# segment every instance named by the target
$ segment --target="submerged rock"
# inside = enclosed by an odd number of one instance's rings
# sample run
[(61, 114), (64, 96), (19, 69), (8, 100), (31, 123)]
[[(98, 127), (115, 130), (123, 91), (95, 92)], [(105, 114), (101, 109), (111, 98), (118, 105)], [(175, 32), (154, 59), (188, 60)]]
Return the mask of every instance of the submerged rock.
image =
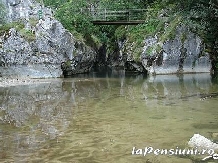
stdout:
[(196, 147), (204, 149), (209, 149), (218, 150), (218, 144), (214, 143), (208, 139), (203, 136), (199, 134), (194, 134), (194, 136), (189, 140), (188, 145), (191, 147)]

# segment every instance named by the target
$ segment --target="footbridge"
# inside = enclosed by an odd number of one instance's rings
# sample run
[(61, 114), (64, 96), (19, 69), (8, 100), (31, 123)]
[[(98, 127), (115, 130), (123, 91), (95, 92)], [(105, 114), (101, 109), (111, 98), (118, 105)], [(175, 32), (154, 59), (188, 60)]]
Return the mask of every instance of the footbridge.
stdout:
[(96, 25), (135, 25), (139, 24), (144, 23), (144, 19), (146, 15), (147, 11), (147, 9), (132, 9), (118, 10), (114, 10), (97, 8), (96, 10), (96, 8), (92, 10), (90, 8), (89, 13), (92, 19), (92, 23)]

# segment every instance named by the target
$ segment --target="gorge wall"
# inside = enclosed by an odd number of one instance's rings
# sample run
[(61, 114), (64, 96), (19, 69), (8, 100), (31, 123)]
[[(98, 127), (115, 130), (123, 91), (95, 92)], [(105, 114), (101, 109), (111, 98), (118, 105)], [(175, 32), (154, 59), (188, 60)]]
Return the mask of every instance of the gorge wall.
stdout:
[[(125, 62), (135, 63), (135, 70), (137, 70), (137, 66), (140, 67), (139, 71), (143, 71), (142, 67), (150, 74), (156, 75), (161, 74), (166, 74), (189, 73), (201, 73), (210, 72), (212, 67), (210, 58), (209, 54), (204, 51), (204, 45), (202, 39), (189, 30), (186, 26), (181, 25), (176, 27), (174, 35), (170, 37), (166, 38), (166, 40), (161, 40), (163, 36), (157, 34), (153, 36), (146, 37), (143, 42), (141, 47), (138, 48), (137, 52), (139, 53), (139, 57), (137, 58), (134, 49), (133, 51), (135, 42), (129, 41), (127, 38), (122, 49), (121, 50), (124, 57), (122, 58), (126, 58)], [(134, 62), (137, 60), (138, 63)]]
[[(91, 67), (96, 55), (93, 49), (87, 45), (82, 41), (77, 40), (71, 33), (64, 28), (60, 22), (53, 17), (52, 10), (43, 6), (32, 0), (25, 1), (19, 0), (0, 0), (5, 6), (7, 13), (6, 18), (7, 22), (11, 24), (11, 28), (6, 29), (5, 32), (2, 32), (0, 38), (0, 63), (1, 75), (4, 76), (30, 77), (34, 78), (49, 77), (60, 77), (62, 74), (61, 64), (66, 61), (73, 60), (76, 56), (77, 64), (82, 62)], [(70, 66), (75, 69), (75, 73), (81, 73), (88, 70), (76, 70), (81, 67), (76, 66), (71, 61)]]

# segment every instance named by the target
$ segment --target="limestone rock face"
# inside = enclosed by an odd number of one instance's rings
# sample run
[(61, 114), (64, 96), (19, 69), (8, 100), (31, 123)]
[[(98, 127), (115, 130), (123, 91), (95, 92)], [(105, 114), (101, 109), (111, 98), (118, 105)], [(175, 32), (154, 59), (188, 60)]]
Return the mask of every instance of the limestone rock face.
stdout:
[(163, 43), (159, 41), (158, 37), (148, 38), (146, 39), (141, 57), (141, 60), (145, 69), (147, 69), (149, 74), (161, 74), (184, 73), (193, 73), (210, 72), (211, 68), (211, 62), (209, 58), (209, 55), (203, 52), (204, 47), (200, 38), (191, 32), (183, 26), (182, 27), (178, 27), (175, 33), (175, 38), (169, 39)]
[(137, 51), (140, 54), (135, 54), (136, 50), (134, 50), (135, 42), (129, 42), (128, 38), (124, 46), (123, 51), (127, 56), (127, 61), (134, 61), (135, 59), (134, 57), (138, 55), (139, 57), (139, 61), (143, 66), (145, 70), (147, 70), (148, 74), (152, 74), (156, 75), (161, 74), (189, 73), (195, 73), (210, 72), (211, 68), (211, 61), (208, 54), (204, 50), (204, 45), (200, 37), (191, 32), (188, 28), (183, 25), (179, 25), (175, 30), (175, 32), (169, 39), (169, 35), (164, 41), (158, 33), (156, 35), (145, 38), (143, 44), (142, 48)]
[(14, 27), (5, 32), (0, 38), (0, 68), (2, 71), (2, 76), (13, 75), (19, 76), (40, 77), (60, 77), (62, 74), (61, 63), (74, 60), (74, 58), (79, 56), (83, 59), (78, 61), (88, 62), (91, 67), (95, 54), (94, 50), (83, 43), (80, 43), (80, 46), (74, 46), (77, 44), (78, 40), (75, 39), (72, 34), (63, 27), (61, 23), (54, 18), (50, 9), (44, 7), (32, 0), (28, 0), (24, 2), (23, 0), (2, 0), (2, 2), (5, 6), (7, 10), (7, 22), (15, 23)]
[(70, 75), (85, 73), (90, 72), (91, 69), (96, 58), (96, 54), (90, 47), (86, 45), (82, 42), (78, 41), (75, 42), (75, 47), (76, 47), (74, 52), (74, 56), (72, 60), (68, 60), (68, 61), (61, 64), (63, 72), (64, 77), (65, 76), (72, 76)]

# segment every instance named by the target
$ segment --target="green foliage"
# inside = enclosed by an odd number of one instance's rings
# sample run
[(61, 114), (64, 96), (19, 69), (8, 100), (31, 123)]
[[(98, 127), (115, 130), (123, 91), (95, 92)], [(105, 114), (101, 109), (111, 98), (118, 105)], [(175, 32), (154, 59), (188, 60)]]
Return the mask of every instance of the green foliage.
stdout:
[(148, 48), (146, 52), (148, 55), (151, 55), (154, 50), (154, 48), (155, 47), (152, 46), (148, 47)]
[(127, 27), (123, 25), (119, 26), (115, 31), (115, 37), (119, 40), (125, 39), (127, 34)]
[[(55, 9), (55, 15), (67, 29), (82, 40), (82, 37), (90, 42), (92, 41), (99, 45), (102, 43), (107, 43), (110, 50), (113, 51), (118, 39), (122, 40), (128, 38), (128, 41), (133, 43), (133, 50), (137, 58), (143, 45), (143, 41), (146, 37), (151, 36), (158, 35), (162, 43), (169, 39), (174, 38), (176, 27), (182, 23), (189, 27), (194, 33), (196, 33), (202, 37), (207, 45), (205, 49), (213, 55), (217, 55), (218, 51), (218, 40), (217, 42), (218, 34), (218, 0), (212, 0), (208, 1), (204, 0), (189, 0), (185, 1), (181, 0), (176, 1), (172, 0), (119, 0), (117, 1), (107, 0), (48, 0), (43, 0), (44, 4)], [(89, 8), (91, 4), (99, 8), (105, 8), (113, 10), (138, 9), (148, 9), (145, 15), (140, 15), (140, 18), (145, 20), (145, 23), (137, 26), (94, 26), (91, 22), (92, 19), (85, 9)], [(181, 36), (181, 41), (184, 42), (186, 38), (185, 34)]]
[(82, 42), (84, 42), (85, 41), (83, 35), (82, 34), (77, 32), (78, 31), (73, 30), (75, 31), (71, 31), (71, 32), (75, 38), (76, 39)]
[[(145, 23), (137, 25), (138, 26), (131, 26), (126, 29), (128, 29), (126, 32), (126, 37), (128, 38), (129, 42), (134, 42), (134, 44), (132, 44), (133, 48), (132, 53), (134, 55), (133, 57), (137, 60), (139, 60), (141, 55), (144, 44), (144, 40), (146, 37), (153, 36), (157, 33), (159, 32), (159, 33), (164, 31), (164, 21), (158, 17), (158, 11), (160, 7), (159, 4), (153, 4), (153, 7), (149, 7), (147, 11), (145, 18), (144, 16)], [(153, 50), (155, 50), (156, 47), (150, 47), (147, 52), (147, 54), (151, 54)]]
[(156, 26), (157, 27), (159, 23), (159, 20), (155, 19), (151, 19), (147, 21), (143, 24), (138, 25), (133, 27), (132, 26), (129, 32), (128, 31), (128, 36), (127, 36), (131, 41), (135, 41), (140, 44), (141, 43), (142, 43), (146, 36), (153, 35), (157, 30)]
[[(49, 6), (54, 8), (59, 7), (59, 6), (61, 2), (61, 0), (43, 0), (43, 2), (46, 6)], [(42, 2), (42, 0), (37, 0), (41, 2)]]
[[(89, 44), (91, 40), (95, 42), (96, 40), (96, 44), (99, 44), (100, 39), (104, 40), (104, 36), (103, 34), (99, 34), (99, 28), (95, 26), (92, 24), (90, 15), (88, 14), (88, 10), (86, 9), (87, 5), (87, 1), (83, 0), (73, 0), (75, 1), (69, 0), (46, 0), (44, 1), (45, 5), (51, 6), (52, 8), (56, 8), (55, 13), (55, 17), (62, 23), (64, 27), (70, 31), (71, 33), (75, 34), (75, 37), (79, 39), (84, 41), (84, 39), (88, 41), (88, 45)], [(101, 37), (99, 39), (95, 38), (97, 37)]]
[(111, 0), (102, 0), (100, 1), (99, 2), (99, 6), (103, 6), (104, 8), (116, 10), (129, 9), (129, 8), (133, 9), (136, 8), (134, 9), (138, 9), (141, 8), (139, 9), (145, 8), (150, 4), (154, 2), (156, 0), (119, 0), (115, 1)]
[(30, 42), (34, 40), (35, 40), (35, 33), (34, 35), (31, 31), (24, 28), (26, 26), (20, 21), (16, 21), (18, 22), (7, 23), (1, 26), (0, 27), (0, 35), (2, 35), (6, 32), (7, 34), (8, 32), (11, 28), (15, 28), (20, 34), (23, 37), (28, 41)]
[(218, 1), (216, 0), (212, 0), (208, 1), (204, 0), (190, 0), (186, 1), (178, 0), (180, 1), (167, 0), (168, 4), (173, 4), (178, 7), (173, 8), (173, 12), (180, 15), (182, 17), (182, 21), (194, 32), (199, 35), (200, 35), (206, 45), (206, 51), (208, 51), (215, 62), (218, 62), (217, 56), (218, 52), (218, 39), (217, 41), (218, 35)]
[(6, 23), (6, 19), (5, 18), (6, 14), (6, 10), (3, 4), (2, 3), (1, 1), (0, 4), (0, 26), (1, 26)]
[(34, 34), (29, 30), (24, 28), (20, 30), (19, 31), (20, 35), (25, 38), (28, 42), (34, 41), (35, 39), (35, 34)]
[(181, 16), (176, 16), (170, 20), (168, 25), (169, 26), (165, 28), (164, 33), (163, 32), (160, 38), (160, 41), (163, 43), (168, 40), (175, 38), (176, 31), (177, 27), (179, 24), (180, 22), (181, 24)]
[(93, 38), (93, 42), (94, 41), (98, 42), (99, 40), (103, 43), (108, 43), (113, 42), (112, 43), (116, 41), (116, 38), (125, 38), (126, 34), (126, 30), (121, 30), (122, 27), (117, 30), (118, 26), (95, 26), (91, 23), (92, 17), (88, 13), (88, 9), (86, 9), (93, 5), (96, 7), (101, 8), (105, 8), (114, 10), (118, 10), (131, 8), (134, 9), (134, 8), (138, 9), (138, 8), (142, 9), (146, 7), (148, 2), (149, 4), (155, 0), (135, 0), (131, 1), (127, 0), (119, 0), (115, 2), (111, 0), (100, 0), (102, 1), (92, 0), (87, 1), (85, 0), (73, 0), (75, 1), (69, 0), (44, 0), (44, 4), (51, 7), (56, 9), (55, 12), (55, 16), (64, 26), (66, 28), (71, 32), (76, 31), (79, 33), (81, 33), (84, 38), (87, 39)]
[(8, 30), (13, 27), (12, 24), (3, 24), (5, 25), (1, 25), (0, 28), (0, 36), (3, 35), (6, 31), (10, 31)]
[(18, 32), (19, 31), (24, 28), (24, 24), (18, 21), (18, 22), (7, 23), (1, 26), (0, 27), (0, 35), (2, 35), (6, 32), (8, 32), (11, 28), (15, 28)]
[(174, 3), (179, 8), (174, 8), (174, 13), (179, 13), (182, 17), (183, 21), (195, 32), (203, 36), (204, 40), (206, 43), (210, 43), (216, 41), (218, 34), (217, 28), (218, 26), (218, 1), (216, 0), (204, 1), (206, 0), (191, 0), (185, 1), (185, 2), (181, 0), (177, 1), (168, 0), (168, 3)]

